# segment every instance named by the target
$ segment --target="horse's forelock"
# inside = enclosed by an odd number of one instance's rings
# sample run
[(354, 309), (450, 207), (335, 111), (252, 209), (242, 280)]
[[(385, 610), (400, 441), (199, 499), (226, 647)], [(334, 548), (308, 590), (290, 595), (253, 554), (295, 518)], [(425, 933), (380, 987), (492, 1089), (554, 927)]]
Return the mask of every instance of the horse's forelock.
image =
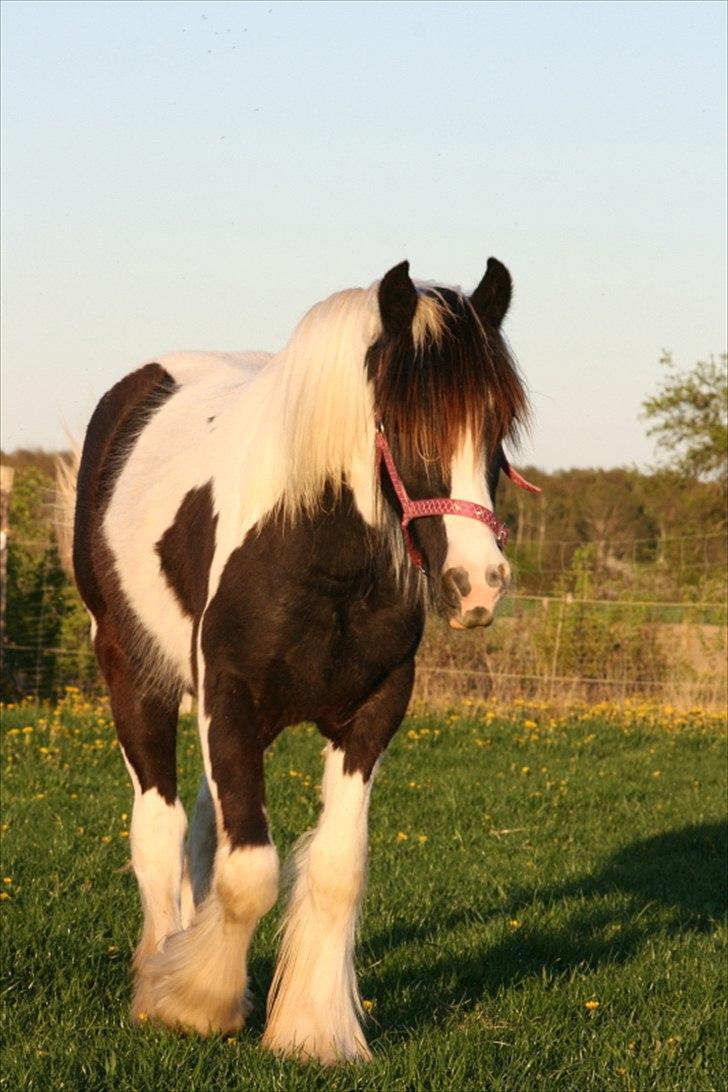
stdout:
[(395, 340), (379, 339), (370, 352), (370, 373), (374, 377), (376, 409), (403, 457), (413, 461), (424, 459), (448, 464), (468, 433), (479, 448), (492, 455), (504, 440), (517, 441), (519, 428), (527, 424), (528, 410), (526, 393), (514, 361), (500, 333), (483, 327), (466, 297), (454, 289), (425, 285), (419, 287), (419, 301), (410, 336)]

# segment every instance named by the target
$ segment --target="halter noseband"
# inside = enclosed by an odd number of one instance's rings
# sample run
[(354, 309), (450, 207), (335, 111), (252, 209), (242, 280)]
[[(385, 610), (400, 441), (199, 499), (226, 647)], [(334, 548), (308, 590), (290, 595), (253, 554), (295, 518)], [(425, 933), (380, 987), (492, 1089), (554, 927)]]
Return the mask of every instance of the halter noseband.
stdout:
[[(375, 440), (378, 470), (383, 461), (402, 510), (401, 527), (406, 548), (413, 565), (421, 572), (427, 576), (423, 556), (415, 544), (408, 526), (413, 519), (450, 514), (475, 519), (489, 527), (494, 533), (498, 546), (503, 549), (508, 542), (509, 530), (495, 515), (492, 511), (479, 504), (469, 501), (450, 498), (432, 498), (412, 501), (399, 474), (381, 422), (378, 422)], [(516, 471), (503, 456), (504, 470), (515, 484), (531, 492), (541, 492), (540, 488), (531, 484)]]

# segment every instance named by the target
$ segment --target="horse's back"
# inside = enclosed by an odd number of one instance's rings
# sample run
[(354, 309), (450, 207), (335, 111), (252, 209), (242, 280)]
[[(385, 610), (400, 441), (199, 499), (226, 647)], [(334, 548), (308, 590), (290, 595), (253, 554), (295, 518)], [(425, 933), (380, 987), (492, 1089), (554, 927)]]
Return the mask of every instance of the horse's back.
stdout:
[(263, 366), (270, 360), (272, 354), (262, 351), (249, 351), (231, 352), (186, 350), (170, 353), (158, 358), (158, 362), (174, 379), (178, 385), (183, 386), (190, 384), (215, 385), (227, 383), (243, 383), (255, 377)]

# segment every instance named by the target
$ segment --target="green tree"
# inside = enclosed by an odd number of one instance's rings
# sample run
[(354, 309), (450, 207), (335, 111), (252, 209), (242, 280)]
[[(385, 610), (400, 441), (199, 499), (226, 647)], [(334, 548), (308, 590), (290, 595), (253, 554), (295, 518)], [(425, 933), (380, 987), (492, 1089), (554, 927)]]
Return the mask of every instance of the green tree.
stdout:
[(689, 371), (679, 370), (670, 353), (666, 352), (660, 360), (667, 372), (657, 393), (643, 402), (644, 417), (652, 423), (647, 434), (656, 436), (658, 447), (668, 454), (668, 465), (685, 476), (726, 480), (726, 456), (728, 448), (728, 382), (727, 377), (728, 355), (722, 354), (718, 363), (712, 358), (706, 362), (699, 362)]

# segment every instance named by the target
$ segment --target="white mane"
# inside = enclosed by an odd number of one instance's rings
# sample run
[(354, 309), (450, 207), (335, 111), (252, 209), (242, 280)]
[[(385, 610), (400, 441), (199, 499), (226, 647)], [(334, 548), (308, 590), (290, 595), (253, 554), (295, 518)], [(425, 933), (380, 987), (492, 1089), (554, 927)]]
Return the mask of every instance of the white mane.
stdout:
[[(284, 484), (279, 501), (287, 518), (315, 509), (328, 481), (337, 492), (343, 480), (350, 480), (356, 466), (367, 465), (373, 482), (374, 464), (373, 390), (365, 369), (366, 353), (382, 331), (377, 297), (378, 281), (366, 289), (351, 289), (339, 292), (312, 307), (297, 326), (287, 346), (269, 362), (266, 372), (277, 371), (276, 389), (266, 411), (281, 422), (280, 440), (283, 446)], [(421, 294), (412, 328), (416, 348), (428, 337), (439, 339), (444, 327), (445, 305), (440, 298)]]
[(373, 445), (374, 434), (372, 392), (365, 370), (365, 354), (381, 330), (375, 286), (369, 289), (351, 289), (337, 293), (311, 308), (296, 328), (287, 346), (270, 365), (280, 370), (278, 411), (282, 419), (286, 484), (282, 500), (286, 515), (292, 516), (299, 510), (310, 511), (316, 506), (328, 480), (338, 489), (342, 478), (350, 473), (355, 460), (364, 456), (367, 444)]

